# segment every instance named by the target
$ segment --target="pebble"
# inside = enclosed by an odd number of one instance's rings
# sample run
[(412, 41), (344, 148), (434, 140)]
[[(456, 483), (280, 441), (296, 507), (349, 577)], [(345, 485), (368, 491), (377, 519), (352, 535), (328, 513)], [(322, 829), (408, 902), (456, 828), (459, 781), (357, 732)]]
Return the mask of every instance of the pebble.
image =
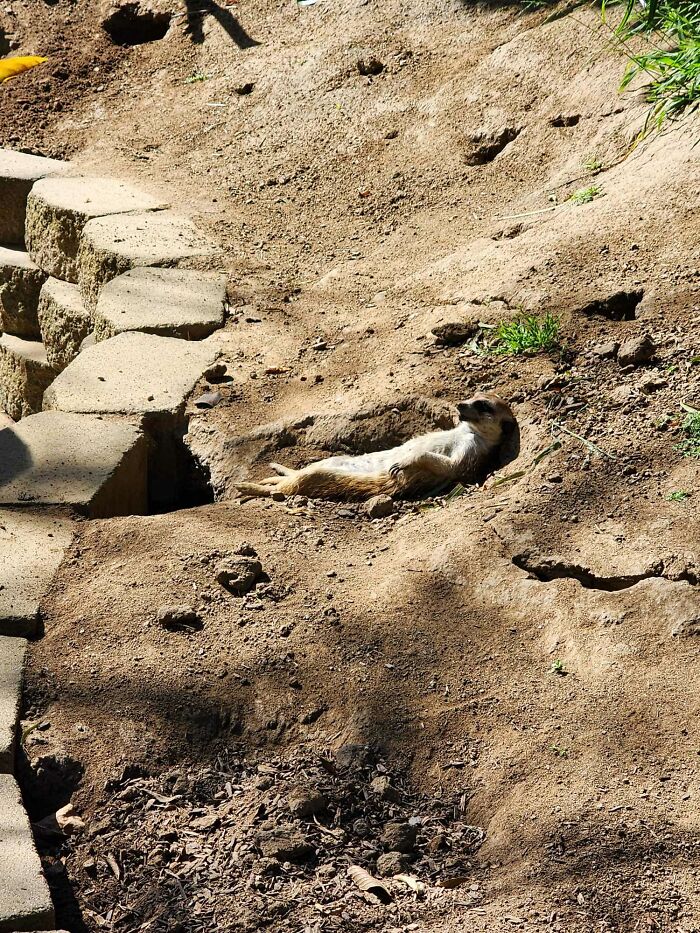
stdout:
[(248, 557), (241, 557), (237, 558), (227, 558), (218, 565), (216, 573), (216, 578), (219, 583), (232, 593), (239, 596), (244, 595), (252, 590), (262, 573), (262, 566), (259, 560)]
[(156, 622), (165, 629), (172, 631), (198, 630), (202, 628), (203, 623), (200, 615), (192, 607), (185, 605), (177, 605), (173, 606), (161, 606), (156, 613)]
[(334, 756), (336, 765), (339, 769), (343, 770), (351, 768), (358, 769), (365, 767), (371, 762), (372, 756), (371, 750), (369, 746), (358, 744), (348, 744), (340, 748), (336, 751)]
[(409, 853), (413, 851), (416, 841), (417, 829), (406, 822), (398, 821), (393, 821), (386, 824), (381, 836), (381, 841), (386, 850), (393, 852), (398, 852)]
[(457, 346), (464, 343), (475, 335), (479, 331), (478, 322), (451, 322), (439, 325), (432, 329), (431, 333), (435, 336), (437, 344), (441, 346)]
[(328, 803), (324, 795), (315, 790), (299, 785), (291, 789), (287, 798), (287, 803), (290, 811), (294, 816), (304, 818), (310, 817), (321, 813), (326, 810)]
[(592, 348), (592, 353), (601, 358), (613, 358), (617, 355), (620, 345), (618, 341), (610, 341), (608, 342), (600, 343)]
[(394, 503), (392, 498), (387, 495), (377, 495), (368, 500), (364, 507), (364, 509), (369, 518), (374, 519), (381, 519), (394, 513)]
[(373, 779), (370, 785), (371, 792), (384, 799), (393, 802), (398, 802), (400, 799), (400, 794), (398, 790), (392, 786), (390, 780), (385, 776), (380, 776)]
[(640, 365), (651, 360), (657, 350), (653, 340), (647, 334), (627, 341), (620, 346), (617, 358), (619, 364), (623, 367)]
[(295, 862), (302, 861), (314, 853), (314, 848), (305, 836), (290, 824), (280, 824), (278, 827), (258, 833), (256, 842), (263, 856), (267, 858), (272, 858), (282, 862), (286, 861)]
[(404, 872), (406, 868), (406, 860), (400, 851), (390, 851), (379, 856), (377, 860), (377, 872), (381, 878), (391, 876)]

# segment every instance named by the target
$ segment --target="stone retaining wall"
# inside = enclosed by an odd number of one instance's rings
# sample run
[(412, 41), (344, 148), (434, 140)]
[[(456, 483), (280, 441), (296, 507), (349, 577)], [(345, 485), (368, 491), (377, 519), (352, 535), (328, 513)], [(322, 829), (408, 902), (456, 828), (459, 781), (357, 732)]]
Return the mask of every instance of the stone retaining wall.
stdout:
[(186, 428), (185, 404), (194, 387), (215, 365), (219, 350), (210, 336), (225, 323), (226, 282), (224, 276), (178, 268), (220, 252), (188, 221), (172, 213), (165, 204), (117, 180), (84, 177), (70, 164), (0, 149), (0, 409), (16, 423), (0, 429), (0, 933), (48, 930), (54, 927), (53, 907), (14, 776), (23, 666), (28, 640), (41, 632), (41, 602), (72, 539), (76, 520), (146, 512), (154, 499), (161, 506), (173, 501), (179, 493), (178, 445)]

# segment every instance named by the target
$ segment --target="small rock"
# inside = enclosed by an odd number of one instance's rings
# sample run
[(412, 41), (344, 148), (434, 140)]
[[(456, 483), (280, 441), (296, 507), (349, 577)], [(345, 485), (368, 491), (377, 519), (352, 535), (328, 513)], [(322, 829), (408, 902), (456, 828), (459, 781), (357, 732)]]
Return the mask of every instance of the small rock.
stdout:
[(379, 856), (377, 860), (377, 872), (380, 877), (388, 877), (404, 872), (407, 866), (405, 857), (400, 851), (390, 851)]
[(638, 390), (643, 394), (648, 395), (665, 388), (668, 386), (667, 380), (657, 375), (644, 380), (637, 386)]
[(447, 847), (445, 834), (438, 834), (431, 838), (426, 845), (425, 850), (427, 854), (433, 856)]
[(356, 744), (349, 744), (343, 746), (336, 751), (334, 757), (337, 768), (342, 770), (351, 769), (360, 769), (368, 766), (371, 762), (373, 757), (370, 747), (366, 745)]
[(221, 562), (217, 568), (216, 577), (217, 581), (234, 595), (243, 596), (252, 590), (262, 573), (262, 566), (259, 560), (247, 557), (228, 558)]
[(548, 482), (557, 484), (562, 483), (563, 479), (562, 475), (558, 473), (550, 473), (546, 478)]
[(189, 823), (189, 828), (196, 831), (208, 831), (216, 829), (220, 825), (221, 821), (219, 816), (215, 814), (209, 814), (204, 816), (196, 818)]
[(618, 341), (611, 341), (598, 344), (592, 348), (592, 353), (601, 358), (615, 358), (618, 352), (620, 345)]
[(365, 513), (372, 519), (378, 519), (386, 517), (392, 514), (394, 510), (394, 503), (392, 498), (387, 495), (378, 495), (369, 499), (365, 505)]
[(370, 833), (370, 827), (368, 821), (362, 818), (359, 818), (352, 823), (352, 830), (355, 835), (361, 838), (367, 837)]
[(397, 803), (400, 799), (400, 795), (397, 789), (392, 786), (388, 777), (384, 776), (380, 776), (373, 779), (370, 785), (370, 789), (372, 793), (385, 800)]
[(282, 862), (286, 861), (295, 862), (302, 861), (314, 853), (314, 848), (303, 834), (296, 830), (292, 824), (281, 824), (277, 827), (260, 833), (256, 836), (256, 842), (263, 856), (267, 858), (272, 858)]
[(310, 817), (321, 813), (326, 810), (328, 803), (324, 795), (314, 790), (300, 785), (292, 788), (288, 794), (287, 798), (287, 802), (289, 809), (294, 816), (302, 818)]
[(164, 628), (170, 631), (188, 631), (201, 630), (204, 625), (200, 616), (195, 610), (188, 606), (184, 605), (176, 605), (174, 606), (161, 606), (158, 610), (156, 616), (156, 622)]
[(417, 830), (415, 826), (411, 826), (409, 823), (400, 821), (393, 821), (386, 824), (381, 836), (381, 841), (386, 850), (407, 853), (409, 853), (413, 851), (415, 845)]
[(50, 836), (69, 836), (81, 832), (85, 829), (85, 823), (75, 812), (73, 805), (69, 803), (52, 814), (44, 818), (35, 824), (35, 829), (40, 831), (43, 835)]
[(656, 351), (656, 347), (652, 339), (647, 334), (624, 342), (619, 349), (617, 359), (619, 364), (624, 367), (629, 366), (637, 366), (649, 361), (654, 355)]
[(462, 344), (473, 337), (478, 331), (478, 323), (472, 322), (450, 322), (444, 324), (438, 325), (432, 329), (431, 333), (435, 336), (437, 344), (441, 346), (457, 346)]
[(227, 369), (227, 365), (223, 363), (215, 363), (206, 370), (204, 374), (205, 378), (210, 382), (216, 382), (220, 381), (226, 377)]

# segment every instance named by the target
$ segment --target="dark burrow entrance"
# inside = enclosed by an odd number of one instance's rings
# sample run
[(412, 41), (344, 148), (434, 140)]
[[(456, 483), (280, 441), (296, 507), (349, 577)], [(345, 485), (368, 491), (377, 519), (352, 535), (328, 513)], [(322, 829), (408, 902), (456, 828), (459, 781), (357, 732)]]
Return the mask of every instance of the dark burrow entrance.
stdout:
[(134, 2), (125, 4), (110, 14), (103, 22), (103, 28), (115, 44), (123, 46), (133, 46), (156, 41), (163, 39), (167, 33), (171, 23), (171, 14), (142, 8), (140, 3)]

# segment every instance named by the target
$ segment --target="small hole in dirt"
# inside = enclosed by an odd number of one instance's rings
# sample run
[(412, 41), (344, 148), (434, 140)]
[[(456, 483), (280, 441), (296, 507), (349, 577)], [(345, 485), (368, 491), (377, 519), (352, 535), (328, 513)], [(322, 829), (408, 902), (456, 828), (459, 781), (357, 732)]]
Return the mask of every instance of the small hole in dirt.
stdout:
[(618, 321), (626, 321), (635, 320), (637, 307), (644, 297), (643, 289), (629, 291), (621, 290), (607, 297), (593, 300), (580, 309), (581, 313), (588, 316), (604, 317), (609, 320)]
[(149, 10), (143, 10), (138, 2), (125, 4), (110, 14), (103, 22), (103, 28), (115, 44), (123, 46), (133, 46), (161, 40), (165, 37), (170, 25), (171, 14)]
[(18, 755), (18, 780), (21, 786), (25, 805), (32, 821), (37, 821), (55, 812), (62, 807), (69, 803), (82, 778), (84, 771), (82, 763), (68, 755), (43, 755), (30, 762), (23, 752)]

